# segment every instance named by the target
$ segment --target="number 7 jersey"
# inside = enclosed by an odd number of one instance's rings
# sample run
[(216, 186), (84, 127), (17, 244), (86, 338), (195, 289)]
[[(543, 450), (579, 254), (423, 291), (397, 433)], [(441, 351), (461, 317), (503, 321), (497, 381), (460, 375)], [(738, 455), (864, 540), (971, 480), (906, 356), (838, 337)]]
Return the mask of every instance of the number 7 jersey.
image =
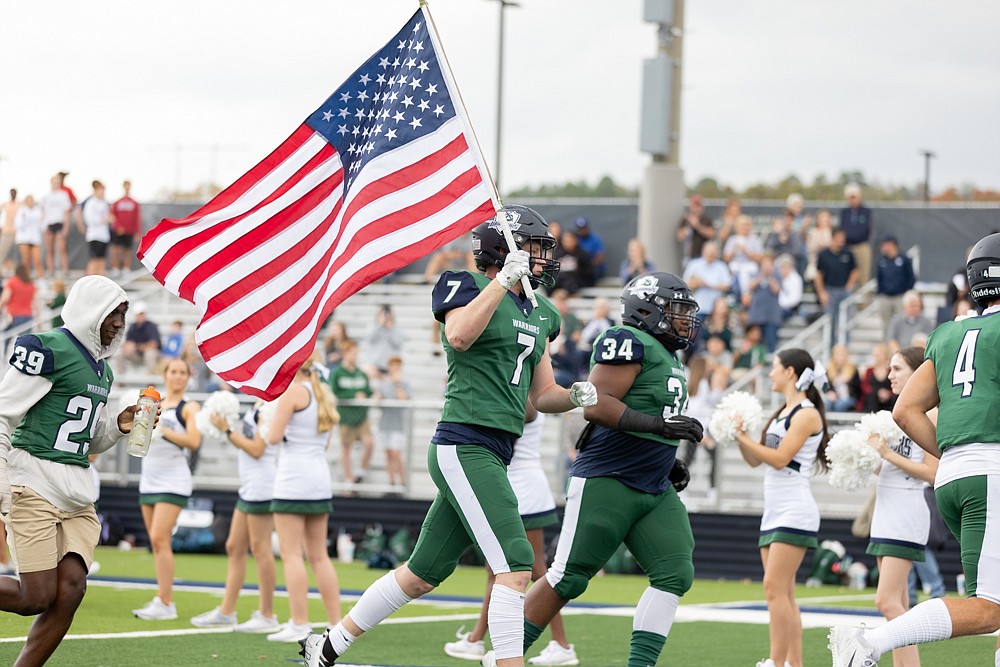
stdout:
[(937, 425), (938, 444), (942, 452), (949, 447), (972, 443), (1000, 443), (1000, 333), (1000, 307), (994, 306), (979, 316), (942, 324), (932, 333), (927, 342), (925, 358), (933, 361), (940, 400)]
[(107, 402), (113, 379), (110, 365), (104, 360), (95, 360), (66, 328), (51, 331), (17, 337), (11, 361), (12, 369), (24, 374), (43, 377), (52, 383), (51, 390), (24, 415), (11, 437), (11, 446), (25, 450), (33, 456), (66, 464), (89, 467), (87, 457), (93, 430)]

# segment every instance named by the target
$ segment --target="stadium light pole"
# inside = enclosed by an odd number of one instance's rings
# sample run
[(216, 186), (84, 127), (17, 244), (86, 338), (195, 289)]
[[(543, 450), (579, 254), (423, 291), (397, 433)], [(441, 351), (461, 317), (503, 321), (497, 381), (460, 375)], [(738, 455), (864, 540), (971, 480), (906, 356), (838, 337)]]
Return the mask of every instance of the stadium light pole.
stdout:
[(930, 178), (930, 160), (936, 157), (935, 153), (926, 149), (920, 150), (920, 154), (924, 156), (925, 167), (924, 182), (924, 201), (928, 203), (931, 199)]
[(505, 10), (508, 6), (519, 7), (521, 3), (511, 0), (497, 0), (499, 5), (498, 63), (497, 86), (497, 100), (495, 146), (495, 165), (493, 177), (497, 191), (502, 194), (500, 186), (501, 180), (502, 119), (503, 97), (504, 53), (505, 17)]

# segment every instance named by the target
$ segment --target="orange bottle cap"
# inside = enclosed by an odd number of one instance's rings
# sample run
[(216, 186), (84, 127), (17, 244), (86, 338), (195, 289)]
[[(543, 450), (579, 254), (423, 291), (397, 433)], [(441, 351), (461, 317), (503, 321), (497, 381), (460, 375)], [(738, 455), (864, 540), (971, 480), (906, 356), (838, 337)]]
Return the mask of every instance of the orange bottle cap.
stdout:
[(141, 391), (140, 397), (146, 396), (152, 398), (157, 401), (161, 401), (161, 396), (153, 386), (150, 386), (146, 389)]

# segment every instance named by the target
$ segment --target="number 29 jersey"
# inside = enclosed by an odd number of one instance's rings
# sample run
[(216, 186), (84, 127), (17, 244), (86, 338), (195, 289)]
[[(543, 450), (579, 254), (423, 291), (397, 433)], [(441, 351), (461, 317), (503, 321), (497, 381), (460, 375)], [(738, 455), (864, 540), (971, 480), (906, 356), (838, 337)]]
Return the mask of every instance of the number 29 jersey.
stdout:
[(942, 324), (932, 333), (927, 342), (925, 357), (933, 361), (940, 403), (936, 430), (939, 448), (944, 451), (950, 447), (972, 443), (1000, 443), (1000, 313), (1000, 307), (993, 306), (980, 316)]
[(17, 337), (11, 361), (12, 369), (28, 375), (44, 377), (52, 383), (50, 391), (24, 415), (11, 437), (12, 446), (26, 451), (36, 457), (66, 464), (88, 467), (88, 452), (93, 429), (106, 405), (113, 380), (113, 374), (109, 364), (104, 360), (95, 361), (67, 329), (58, 329), (51, 331)]
[[(649, 333), (627, 326), (613, 326), (603, 333), (594, 341), (591, 366), (598, 364), (620, 365), (638, 363), (642, 367), (622, 401), (627, 406), (642, 413), (666, 418), (686, 412), (688, 398), (686, 378), (683, 363)], [(578, 477), (614, 477), (629, 487), (648, 493), (662, 493), (670, 485), (668, 475), (674, 463), (678, 441), (650, 433), (626, 432), (594, 424), (573, 465), (572, 475)]]

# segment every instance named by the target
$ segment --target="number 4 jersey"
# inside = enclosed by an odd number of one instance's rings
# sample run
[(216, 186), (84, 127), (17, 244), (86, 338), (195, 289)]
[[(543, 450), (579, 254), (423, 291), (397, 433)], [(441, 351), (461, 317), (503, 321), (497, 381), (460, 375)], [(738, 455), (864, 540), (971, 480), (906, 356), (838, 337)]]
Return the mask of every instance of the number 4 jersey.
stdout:
[(11, 361), (12, 367), (23, 374), (43, 377), (52, 383), (51, 390), (37, 403), (30, 408), (17, 426), (11, 438), (12, 446), (26, 451), (36, 457), (66, 464), (88, 467), (88, 452), (93, 429), (106, 405), (113, 378), (110, 366), (105, 360), (95, 360), (66, 328), (41, 333), (22, 336), (17, 339)]

